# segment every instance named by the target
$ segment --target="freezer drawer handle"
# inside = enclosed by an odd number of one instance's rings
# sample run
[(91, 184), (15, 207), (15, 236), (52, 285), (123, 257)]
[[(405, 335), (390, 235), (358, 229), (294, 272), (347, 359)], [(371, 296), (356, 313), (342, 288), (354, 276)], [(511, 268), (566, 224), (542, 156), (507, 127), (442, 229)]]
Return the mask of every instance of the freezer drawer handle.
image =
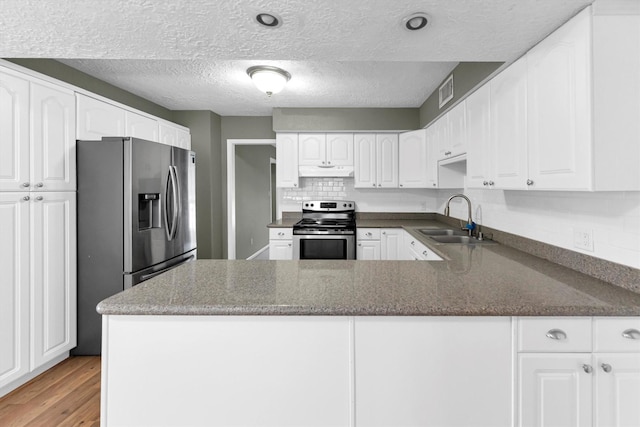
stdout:
[(178, 266), (190, 261), (195, 258), (195, 255), (192, 255), (186, 259), (171, 265), (161, 270), (145, 275), (141, 276), (141, 281), (144, 281), (150, 279), (163, 273)]

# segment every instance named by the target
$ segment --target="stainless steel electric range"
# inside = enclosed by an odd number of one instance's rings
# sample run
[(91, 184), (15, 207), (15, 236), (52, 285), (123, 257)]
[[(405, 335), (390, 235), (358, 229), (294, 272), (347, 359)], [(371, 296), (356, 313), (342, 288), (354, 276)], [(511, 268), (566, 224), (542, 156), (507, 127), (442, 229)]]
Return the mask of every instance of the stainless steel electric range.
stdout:
[(356, 224), (355, 219), (355, 201), (304, 201), (302, 205), (302, 220), (293, 226), (293, 259), (303, 259), (350, 260), (355, 259), (356, 250), (355, 245)]

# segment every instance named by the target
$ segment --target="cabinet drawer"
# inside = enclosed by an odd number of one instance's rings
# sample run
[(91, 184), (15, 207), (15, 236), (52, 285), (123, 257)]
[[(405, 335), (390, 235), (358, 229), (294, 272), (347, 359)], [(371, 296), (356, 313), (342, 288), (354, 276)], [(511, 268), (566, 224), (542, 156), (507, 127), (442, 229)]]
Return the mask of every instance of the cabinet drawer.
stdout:
[(360, 228), (356, 229), (356, 236), (357, 240), (380, 240), (380, 232), (381, 232), (379, 228)]
[(591, 318), (571, 317), (573, 318), (555, 318), (542, 317), (540, 318), (520, 318), (518, 322), (518, 351), (523, 352), (591, 352), (592, 348), (591, 335)]
[(269, 228), (269, 239), (272, 240), (291, 240), (292, 238), (292, 228)]
[(626, 318), (594, 318), (593, 329), (594, 327), (594, 351), (599, 352), (640, 352), (640, 317), (628, 317)]

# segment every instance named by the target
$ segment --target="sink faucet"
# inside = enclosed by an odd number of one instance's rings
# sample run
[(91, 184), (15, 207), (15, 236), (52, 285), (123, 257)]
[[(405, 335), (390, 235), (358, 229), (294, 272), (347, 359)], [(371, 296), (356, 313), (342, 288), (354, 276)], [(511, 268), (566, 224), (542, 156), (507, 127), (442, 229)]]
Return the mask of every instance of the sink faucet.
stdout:
[(475, 230), (475, 224), (472, 219), (472, 213), (471, 202), (468, 197), (462, 194), (456, 194), (451, 196), (446, 203), (446, 206), (444, 212), (444, 216), (450, 216), (450, 207), (449, 207), (451, 200), (457, 197), (463, 198), (467, 202), (468, 206), (468, 217), (467, 224), (462, 228), (468, 230), (469, 235), (471, 238), (474, 228)]

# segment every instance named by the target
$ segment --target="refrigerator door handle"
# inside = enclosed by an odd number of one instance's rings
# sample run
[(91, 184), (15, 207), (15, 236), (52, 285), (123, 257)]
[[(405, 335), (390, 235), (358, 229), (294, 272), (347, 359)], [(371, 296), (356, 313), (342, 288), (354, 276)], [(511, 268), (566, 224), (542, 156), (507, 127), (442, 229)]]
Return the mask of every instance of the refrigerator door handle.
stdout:
[[(165, 229), (168, 241), (172, 241), (175, 236), (177, 226), (178, 208), (178, 203), (176, 191), (177, 182), (174, 174), (175, 172), (173, 166), (169, 166), (169, 171), (167, 181), (166, 191), (167, 197), (165, 197), (165, 217), (167, 225)], [(171, 197), (171, 220), (169, 216), (170, 200), (169, 194)]]
[(178, 175), (177, 166), (171, 166), (173, 171), (174, 181), (174, 190), (175, 214), (174, 227), (172, 237), (174, 239), (176, 238), (182, 216), (182, 203), (181, 184)]

